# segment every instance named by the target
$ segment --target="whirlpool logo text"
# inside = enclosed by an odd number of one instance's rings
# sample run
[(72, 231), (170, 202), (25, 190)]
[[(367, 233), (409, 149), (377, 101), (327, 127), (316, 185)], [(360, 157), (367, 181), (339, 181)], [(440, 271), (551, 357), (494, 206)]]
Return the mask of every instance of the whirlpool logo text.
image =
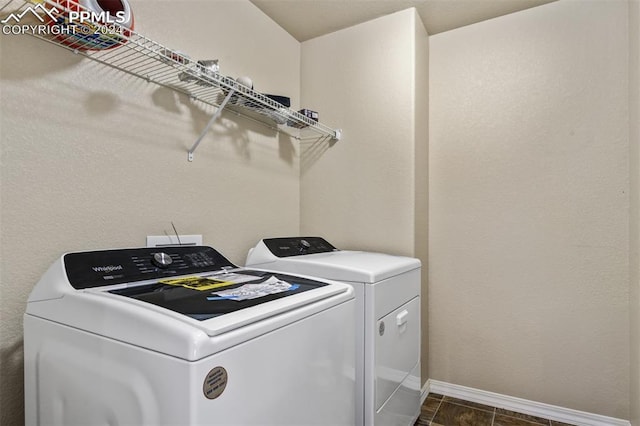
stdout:
[(91, 268), (96, 272), (105, 273), (113, 272), (114, 271), (123, 270), (123, 266), (121, 265), (108, 265), (106, 266), (96, 266)]

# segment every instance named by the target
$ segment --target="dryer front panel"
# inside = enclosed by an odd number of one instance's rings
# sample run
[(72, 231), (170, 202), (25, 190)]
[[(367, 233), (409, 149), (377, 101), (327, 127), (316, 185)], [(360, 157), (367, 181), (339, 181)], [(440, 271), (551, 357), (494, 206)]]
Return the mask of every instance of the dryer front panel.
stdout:
[(375, 350), (375, 411), (379, 410), (402, 383), (419, 362), (420, 350), (420, 298), (416, 297), (377, 321), (376, 325)]

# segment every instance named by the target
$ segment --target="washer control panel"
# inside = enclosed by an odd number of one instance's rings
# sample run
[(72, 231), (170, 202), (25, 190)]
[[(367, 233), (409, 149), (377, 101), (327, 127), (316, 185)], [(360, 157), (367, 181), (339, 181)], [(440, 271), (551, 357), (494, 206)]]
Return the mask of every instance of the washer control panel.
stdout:
[(160, 279), (176, 275), (193, 274), (237, 267), (213, 248), (205, 246), (171, 246), (167, 247), (122, 249), (74, 253), (64, 255), (65, 270), (69, 281), (75, 289), (90, 288), (145, 280)]
[(321, 237), (285, 237), (283, 238), (276, 238), (264, 239), (263, 241), (267, 248), (277, 257), (285, 257), (296, 256), (337, 251), (337, 249)]

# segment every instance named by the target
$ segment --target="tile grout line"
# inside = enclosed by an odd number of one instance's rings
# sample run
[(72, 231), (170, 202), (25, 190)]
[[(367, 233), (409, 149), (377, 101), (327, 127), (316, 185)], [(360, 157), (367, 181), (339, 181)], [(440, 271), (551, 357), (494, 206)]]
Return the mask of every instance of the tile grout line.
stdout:
[(491, 426), (494, 426), (496, 414), (497, 408), (495, 407), (493, 407), (493, 413), (491, 422)]
[(430, 421), (429, 422), (429, 426), (431, 426), (443, 402), (445, 398), (443, 394), (442, 397), (439, 402), (438, 406), (434, 412), (434, 413)]

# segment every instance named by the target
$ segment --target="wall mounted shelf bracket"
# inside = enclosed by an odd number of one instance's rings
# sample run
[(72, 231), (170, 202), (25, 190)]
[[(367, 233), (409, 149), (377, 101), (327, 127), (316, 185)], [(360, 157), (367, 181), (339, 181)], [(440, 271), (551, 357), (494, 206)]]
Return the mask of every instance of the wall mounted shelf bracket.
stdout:
[(234, 90), (230, 90), (209, 121), (198, 138), (188, 152), (188, 161), (192, 162), (194, 153), (200, 143), (210, 129), (213, 124), (217, 119), (220, 115), (222, 111), (231, 98), (235, 91)]

